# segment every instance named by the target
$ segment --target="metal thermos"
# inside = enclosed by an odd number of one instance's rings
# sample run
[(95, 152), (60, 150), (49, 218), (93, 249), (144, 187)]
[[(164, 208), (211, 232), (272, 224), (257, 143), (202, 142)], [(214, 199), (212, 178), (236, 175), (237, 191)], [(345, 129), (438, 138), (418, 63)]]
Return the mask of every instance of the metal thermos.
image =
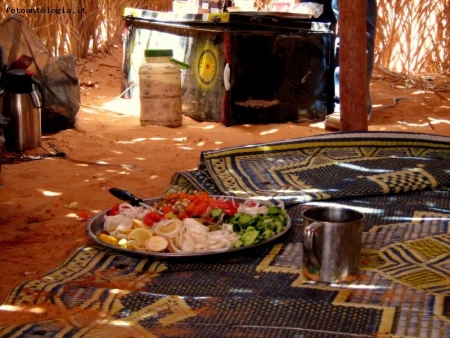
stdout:
[(5, 80), (6, 70), (7, 68), (3, 61), (4, 59), (3, 57), (4, 53), (3, 48), (4, 47), (0, 46), (0, 114), (2, 114), (3, 101), (4, 85), (4, 78)]
[[(22, 151), (35, 148), (41, 145), (41, 138), (42, 134), (41, 123), (41, 108), (45, 99), (44, 89), (39, 81), (34, 79), (31, 72), (21, 69), (15, 69), (6, 72), (2, 114), (6, 117), (10, 119), (5, 131), (5, 141), (6, 149), (16, 151)], [(33, 88), (33, 84), (37, 87), (41, 95), (42, 100), (40, 100)]]

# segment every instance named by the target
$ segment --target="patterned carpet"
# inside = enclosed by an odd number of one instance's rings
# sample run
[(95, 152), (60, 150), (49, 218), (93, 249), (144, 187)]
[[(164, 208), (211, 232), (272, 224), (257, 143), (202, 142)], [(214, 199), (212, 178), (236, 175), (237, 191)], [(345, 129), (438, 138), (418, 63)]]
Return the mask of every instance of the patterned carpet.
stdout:
[(399, 193), (432, 188), (450, 183), (450, 173), (445, 169), (450, 167), (450, 142), (449, 138), (424, 134), (410, 133), (370, 132), (366, 133), (345, 133), (322, 135), (256, 145), (202, 152), (199, 170), (179, 173), (174, 176), (172, 183), (175, 188), (192, 187), (206, 189), (212, 193), (244, 197), (263, 196), (284, 201), (288, 203), (302, 203), (318, 200), (345, 198), (353, 196)]
[[(174, 175), (174, 189), (203, 186), (211, 192), (236, 189), (240, 196), (252, 196), (252, 186), (271, 198), (281, 198), (290, 202), (288, 211), (293, 221), (292, 230), (277, 242), (233, 255), (191, 259), (159, 261), (152, 258), (128, 255), (93, 245), (79, 248), (61, 265), (41, 278), (20, 284), (12, 290), (6, 302), (10, 306), (38, 305), (43, 304), (58, 307), (58, 316), (51, 320), (37, 321), (14, 327), (0, 327), (1, 337), (428, 337), (450, 337), (450, 192), (446, 189), (450, 140), (426, 135), (372, 134), (364, 135), (337, 134), (299, 140), (298, 155), (291, 154), (287, 143), (270, 145), (265, 151), (259, 146), (202, 153), (202, 170)], [(332, 285), (308, 282), (302, 275), (302, 249), (301, 212), (307, 208), (318, 205), (344, 205), (361, 211), (365, 216), (360, 279), (348, 285)], [(283, 180), (290, 183), (290, 189), (275, 193), (275, 185), (282, 172), (298, 177)], [(293, 192), (293, 188), (314, 183), (311, 187)], [(371, 187), (367, 196), (359, 190), (360, 186)], [(219, 163), (221, 158), (224, 164), (210, 171), (211, 163)], [(322, 174), (314, 175), (311, 168), (317, 168)], [(347, 188), (347, 196), (342, 195), (341, 188)], [(237, 169), (246, 179), (238, 179)], [(293, 203), (305, 199), (308, 203)], [(275, 150), (276, 154), (270, 154), (269, 148)], [(221, 175), (221, 183), (214, 180)], [(324, 186), (328, 193), (320, 193)], [(332, 168), (324, 173), (326, 165)], [(266, 161), (273, 165), (261, 165)]]

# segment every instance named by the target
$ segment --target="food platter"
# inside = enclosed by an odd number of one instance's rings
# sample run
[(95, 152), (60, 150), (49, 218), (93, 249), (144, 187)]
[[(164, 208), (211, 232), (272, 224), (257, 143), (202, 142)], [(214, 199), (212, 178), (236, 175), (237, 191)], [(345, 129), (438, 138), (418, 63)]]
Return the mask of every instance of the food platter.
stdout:
[[(290, 217), (286, 213), (286, 223), (282, 231), (277, 233), (271, 237), (254, 244), (229, 249), (225, 251), (180, 253), (176, 252), (153, 252), (141, 250), (135, 250), (119, 246), (106, 243), (97, 237), (104, 229), (104, 220), (109, 210), (105, 210), (98, 213), (89, 220), (86, 226), (86, 230), (87, 236), (97, 244), (120, 252), (138, 255), (163, 258), (167, 259), (172, 258), (183, 258), (198, 257), (213, 256), (236, 253), (264, 246), (277, 240), (289, 231), (292, 223)], [(226, 198), (231, 199), (239, 203), (243, 203), (246, 199), (242, 198), (227, 196), (211, 196), (218, 198)], [(143, 203), (147, 205), (152, 205), (156, 202), (161, 200), (162, 196), (144, 200)], [(264, 205), (268, 202), (260, 202)]]

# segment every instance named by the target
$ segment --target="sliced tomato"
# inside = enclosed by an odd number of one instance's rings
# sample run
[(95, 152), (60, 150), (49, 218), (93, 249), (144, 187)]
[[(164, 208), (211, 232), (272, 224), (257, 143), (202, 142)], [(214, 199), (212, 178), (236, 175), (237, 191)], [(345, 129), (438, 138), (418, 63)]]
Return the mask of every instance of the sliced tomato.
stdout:
[(226, 210), (223, 210), (226, 215), (231, 216), (237, 213), (237, 206), (234, 206), (230, 201), (230, 208)]
[(212, 200), (208, 202), (211, 209), (217, 208), (221, 208), (225, 214), (229, 216), (233, 215), (237, 213), (238, 203), (233, 201), (217, 200)]
[(150, 227), (154, 225), (153, 224), (156, 222), (149, 217), (145, 216), (144, 216), (143, 220), (144, 224)]
[(119, 203), (118, 203), (114, 205), (107, 213), (108, 216), (114, 216), (119, 214)]
[(146, 216), (147, 216), (154, 220), (155, 221), (159, 221), (163, 219), (163, 215), (161, 213), (154, 211), (152, 211), (146, 214)]
[(193, 194), (189, 194), (185, 197), (190, 201), (191, 201), (191, 202), (196, 200), (197, 199), (197, 195)]
[(189, 215), (192, 215), (196, 207), (196, 203), (192, 202), (190, 203), (189, 203), (187, 207), (186, 207), (184, 211)]
[(206, 212), (207, 206), (206, 202), (199, 202), (196, 206), (192, 214), (193, 215), (201, 216)]
[(87, 220), (89, 219), (89, 215), (85, 210), (81, 210), (77, 212), (77, 215), (80, 220)]
[(184, 210), (182, 213), (181, 211), (178, 215), (178, 217), (181, 221), (182, 220), (189, 217), (189, 216)]
[(205, 220), (205, 223), (206, 225), (211, 224), (215, 224), (216, 222), (216, 220), (215, 219), (211, 217), (207, 217)]
[(213, 209), (214, 208), (218, 208), (225, 209), (229, 207), (228, 202), (223, 200), (212, 200), (209, 202), (209, 206)]
[(174, 193), (166, 195), (166, 199), (173, 200), (175, 200), (179, 198), (179, 194), (177, 193)]
[(202, 192), (197, 195), (197, 200), (200, 202), (204, 202), (208, 201), (209, 197), (209, 194), (205, 192)]
[(162, 209), (163, 214), (166, 214), (170, 212), (173, 212), (173, 207), (170, 205), (164, 205)]
[(157, 212), (153, 211), (149, 212), (144, 216), (143, 221), (146, 225), (151, 226), (155, 223), (160, 221), (163, 219), (163, 215)]

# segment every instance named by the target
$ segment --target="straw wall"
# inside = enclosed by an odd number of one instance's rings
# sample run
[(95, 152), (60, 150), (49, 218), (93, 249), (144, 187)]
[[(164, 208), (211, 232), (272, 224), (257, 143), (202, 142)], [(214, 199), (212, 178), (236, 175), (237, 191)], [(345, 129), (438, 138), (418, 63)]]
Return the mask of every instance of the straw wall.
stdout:
[(440, 73), (448, 71), (450, 63), (449, 47), (450, 41), (449, 37), (450, 27), (450, 2), (446, 0), (378, 0), (378, 19), (377, 40), (376, 63), (398, 72), (407, 73), (422, 73), (431, 72)]
[[(447, 73), (450, 63), (449, 51), (450, 37), (450, 3), (446, 0), (378, 0), (378, 23), (376, 57), (376, 63), (395, 72), (407, 74), (440, 73)], [(90, 52), (97, 52), (101, 50), (108, 50), (110, 46), (121, 42), (123, 25), (121, 16), (123, 7), (131, 7), (152, 9), (164, 11), (171, 10), (173, 0), (62, 0), (58, 1), (46, 0), (36, 0), (20, 1), (9, 0), (0, 10), (0, 21), (11, 14), (6, 12), (6, 7), (23, 9), (37, 7), (45, 10), (50, 9), (71, 10), (78, 13), (74, 14), (61, 13), (33, 14), (24, 14), (27, 20), (44, 42), (51, 53), (56, 56), (64, 54), (69, 52), (77, 57), (84, 57)], [(264, 1), (270, 2), (272, 0), (257, 0), (260, 5)]]
[(46, 13), (24, 13), (25, 20), (33, 27), (35, 32), (43, 41), (50, 53), (55, 56), (70, 53), (77, 57), (85, 57), (90, 52), (96, 52), (106, 49), (113, 45), (121, 42), (123, 26), (122, 17), (122, 11), (124, 7), (131, 7), (160, 10), (171, 10), (172, 1), (164, 0), (57, 0), (10, 0), (0, 8), (0, 21), (9, 16), (15, 10), (22, 11), (35, 8)]

